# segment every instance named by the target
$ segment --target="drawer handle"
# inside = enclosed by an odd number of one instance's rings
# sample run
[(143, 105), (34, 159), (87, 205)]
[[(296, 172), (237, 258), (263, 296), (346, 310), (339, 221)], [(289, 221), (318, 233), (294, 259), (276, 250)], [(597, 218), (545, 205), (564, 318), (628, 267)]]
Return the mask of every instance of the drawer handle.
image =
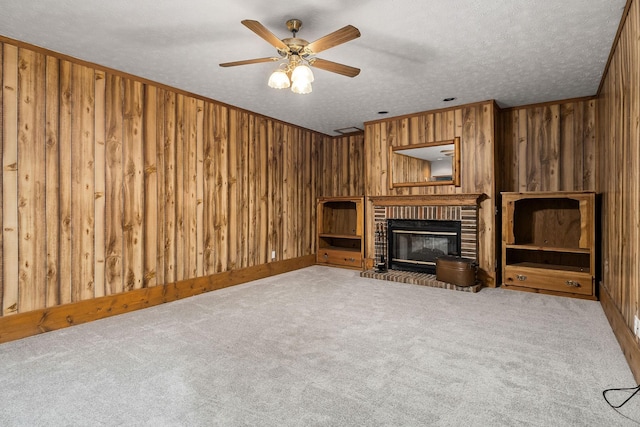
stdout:
[(326, 253), (324, 253), (323, 257), (325, 258), (323, 259), (328, 259), (328, 254)]
[(355, 262), (355, 258), (351, 257), (353, 258), (345, 258), (345, 261), (354, 262)]
[(576, 281), (572, 280), (568, 280), (565, 282), (567, 286), (574, 287), (580, 287), (580, 283)]
[(527, 276), (520, 274), (516, 274), (516, 276), (517, 280), (521, 281), (525, 281), (527, 278)]

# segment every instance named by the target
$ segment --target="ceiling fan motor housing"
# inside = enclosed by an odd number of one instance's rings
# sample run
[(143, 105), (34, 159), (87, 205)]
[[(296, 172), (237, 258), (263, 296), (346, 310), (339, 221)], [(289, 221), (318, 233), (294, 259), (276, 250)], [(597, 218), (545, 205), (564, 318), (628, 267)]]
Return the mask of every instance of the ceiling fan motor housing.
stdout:
[(294, 18), (287, 21), (286, 24), (289, 31), (293, 33), (295, 38), (295, 34), (299, 31), (302, 26), (302, 21)]
[(308, 52), (304, 52), (304, 48), (310, 43), (305, 40), (298, 38), (287, 38), (281, 40), (287, 45), (289, 52), (283, 50), (277, 49), (281, 56), (285, 56), (289, 53), (305, 57), (310, 54)]

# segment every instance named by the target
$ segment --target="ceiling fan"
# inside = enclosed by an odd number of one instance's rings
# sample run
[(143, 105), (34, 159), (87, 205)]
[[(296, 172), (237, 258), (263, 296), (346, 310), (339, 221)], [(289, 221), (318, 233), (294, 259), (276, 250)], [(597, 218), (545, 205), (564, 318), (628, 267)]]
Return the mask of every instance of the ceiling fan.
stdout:
[(222, 67), (228, 67), (285, 60), (279, 69), (272, 74), (269, 80), (269, 87), (284, 88), (291, 86), (293, 91), (297, 93), (311, 93), (311, 83), (313, 79), (313, 75), (307, 65), (349, 77), (355, 77), (360, 73), (360, 69), (342, 64), (318, 58), (314, 55), (320, 52), (360, 37), (360, 31), (352, 25), (348, 25), (310, 43), (303, 39), (295, 37), (302, 26), (302, 21), (298, 19), (290, 19), (285, 24), (294, 37), (280, 39), (259, 22), (254, 20), (243, 20), (241, 23), (276, 48), (280, 57), (269, 57), (230, 62), (218, 64)]

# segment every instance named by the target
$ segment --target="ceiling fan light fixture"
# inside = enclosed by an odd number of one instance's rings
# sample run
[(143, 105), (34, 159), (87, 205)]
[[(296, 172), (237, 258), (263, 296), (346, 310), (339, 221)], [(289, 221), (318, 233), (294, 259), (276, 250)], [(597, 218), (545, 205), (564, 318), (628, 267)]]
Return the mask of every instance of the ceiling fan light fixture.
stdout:
[(302, 79), (299, 79), (294, 81), (291, 87), (291, 89), (294, 93), (301, 94), (307, 94), (312, 92), (312, 87), (311, 82), (307, 82)]
[(275, 89), (280, 89), (289, 88), (291, 84), (289, 79), (285, 71), (281, 69), (278, 69), (271, 74), (268, 81), (268, 86)]
[(296, 36), (302, 25), (302, 21), (298, 19), (291, 19), (286, 22), (287, 28), (293, 33), (291, 38), (280, 39), (257, 20), (245, 19), (241, 23), (275, 48), (281, 58), (275, 57), (267, 57), (229, 62), (218, 64), (222, 67), (229, 67), (277, 61), (283, 59), (288, 62), (280, 64), (285, 67), (272, 72), (268, 80), (268, 87), (279, 89), (291, 87), (292, 92), (299, 94), (307, 94), (312, 92), (311, 84), (314, 80), (314, 76), (310, 66), (350, 77), (355, 77), (360, 73), (360, 69), (315, 57), (315, 54), (326, 50), (360, 37), (359, 29), (351, 25), (347, 25), (310, 43)]
[(294, 68), (290, 79), (294, 82), (301, 80), (301, 83), (312, 83), (314, 80), (314, 76), (312, 71), (307, 65), (303, 64), (299, 64)]

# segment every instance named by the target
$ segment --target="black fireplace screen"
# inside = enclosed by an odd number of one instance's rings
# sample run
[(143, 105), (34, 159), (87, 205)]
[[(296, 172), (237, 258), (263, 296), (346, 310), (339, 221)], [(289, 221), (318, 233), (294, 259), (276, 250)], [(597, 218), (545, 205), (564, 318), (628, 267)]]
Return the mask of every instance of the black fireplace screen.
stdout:
[(411, 220), (389, 219), (387, 225), (388, 249), (388, 268), (392, 269), (435, 273), (436, 259), (441, 256), (449, 255), (460, 256), (461, 240), (461, 221), (437, 220)]

